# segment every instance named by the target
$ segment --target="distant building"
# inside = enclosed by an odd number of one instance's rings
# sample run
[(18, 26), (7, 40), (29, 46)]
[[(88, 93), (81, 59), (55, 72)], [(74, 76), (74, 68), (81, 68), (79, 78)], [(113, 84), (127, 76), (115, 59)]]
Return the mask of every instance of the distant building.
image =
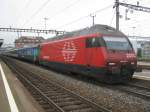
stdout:
[(44, 39), (43, 37), (39, 37), (27, 36), (23, 36), (18, 39), (16, 39), (14, 43), (15, 43), (15, 47), (18, 48), (26, 47), (30, 47), (38, 45), (45, 40)]
[(143, 46), (142, 53), (142, 57), (146, 57), (144, 58), (149, 57), (150, 57), (150, 42), (145, 42)]
[(150, 57), (150, 37), (146, 37), (136, 36), (128, 36), (128, 37), (131, 42), (136, 53), (138, 54), (139, 50), (141, 52), (141, 56), (144, 57)]

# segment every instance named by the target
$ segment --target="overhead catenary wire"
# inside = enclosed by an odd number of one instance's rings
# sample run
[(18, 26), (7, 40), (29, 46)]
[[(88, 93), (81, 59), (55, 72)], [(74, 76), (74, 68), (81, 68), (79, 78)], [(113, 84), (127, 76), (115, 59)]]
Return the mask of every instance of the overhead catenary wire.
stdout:
[(83, 16), (77, 19), (67, 23), (56, 28), (57, 29), (59, 29), (65, 26), (70, 25), (81, 20), (85, 18), (90, 17), (91, 14), (94, 14), (99, 13), (103, 11), (112, 7), (114, 5), (112, 4), (110, 5), (109, 5), (101, 9), (95, 11), (85, 16)]
[(70, 9), (68, 8), (72, 7), (77, 4), (77, 2), (81, 1), (82, 0), (77, 0), (73, 2), (72, 2), (62, 9), (54, 14), (54, 15), (49, 18), (50, 19), (51, 19), (58, 15), (62, 13), (64, 13), (64, 11)]
[[(23, 25), (24, 26), (28, 23), (41, 11), (48, 3), (49, 2), (52, 0), (47, 0), (34, 14), (30, 17), (31, 18), (27, 20)], [(76, 1), (71, 3), (71, 4), (68, 5), (60, 11), (56, 12), (55, 15), (50, 17), (49, 19), (55, 18), (53, 17), (59, 14), (65, 12), (63, 11), (73, 6), (73, 5), (77, 5), (75, 4), (81, 0), (76, 0)], [(70, 0), (68, 0), (68, 1), (69, 1)]]
[(25, 11), (24, 10), (28, 8), (30, 4), (33, 0), (28, 0), (25, 5), (22, 9), (18, 15), (16, 22), (17, 24), (24, 13), (21, 13)]
[(28, 23), (34, 18), (35, 18), (38, 13), (47, 5), (48, 5), (48, 3), (52, 0), (46, 0), (36, 11), (35, 13), (31, 15), (29, 19), (28, 18), (22, 26), (24, 26)]

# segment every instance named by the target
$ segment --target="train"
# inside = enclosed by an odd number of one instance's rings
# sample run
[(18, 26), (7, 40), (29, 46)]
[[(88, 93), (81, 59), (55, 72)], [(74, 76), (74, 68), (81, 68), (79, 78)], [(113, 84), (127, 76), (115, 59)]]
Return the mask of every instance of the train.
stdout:
[(40, 45), (33, 47), (23, 48), (14, 50), (7, 52), (7, 55), (10, 56), (20, 59), (29, 61), (40, 64), (41, 65), (49, 67), (49, 68), (61, 71), (65, 71), (67, 72), (81, 75), (94, 78), (102, 82), (114, 84), (112, 83), (123, 83), (128, 81), (133, 78), (132, 77), (136, 69), (137, 64), (137, 60), (136, 55), (133, 49), (133, 47), (126, 35), (120, 31), (118, 31), (114, 28), (107, 25), (104, 25), (98, 24), (91, 27), (84, 28), (76, 31), (70, 32), (66, 34), (56, 36), (53, 38), (48, 39), (40, 44)]

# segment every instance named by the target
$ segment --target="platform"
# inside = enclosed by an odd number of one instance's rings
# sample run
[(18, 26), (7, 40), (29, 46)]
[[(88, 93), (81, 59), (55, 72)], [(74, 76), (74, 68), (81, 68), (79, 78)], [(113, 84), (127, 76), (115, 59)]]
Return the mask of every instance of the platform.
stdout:
[(150, 66), (150, 62), (148, 62), (138, 61), (137, 65), (138, 64), (139, 65), (146, 66)]
[(0, 112), (43, 112), (43, 110), (30, 94), (27, 90), (15, 76), (11, 71), (6, 65), (5, 63), (0, 60)]
[(150, 80), (150, 70), (144, 70), (141, 72), (135, 72), (133, 76), (133, 77), (146, 80)]
[(137, 67), (137, 71), (141, 71), (140, 72), (143, 70), (150, 70), (150, 62), (138, 62), (137, 65), (138, 63)]

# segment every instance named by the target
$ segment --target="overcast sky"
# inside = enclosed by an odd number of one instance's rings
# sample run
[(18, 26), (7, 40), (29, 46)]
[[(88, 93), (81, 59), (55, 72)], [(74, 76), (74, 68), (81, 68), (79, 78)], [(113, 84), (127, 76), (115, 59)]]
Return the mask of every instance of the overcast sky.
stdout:
[[(47, 23), (47, 29), (52, 29), (70, 31), (79, 29), (93, 25), (92, 24), (92, 19), (90, 16), (90, 14), (96, 15), (95, 19), (95, 23), (98, 24), (106, 24), (115, 27), (115, 9), (113, 9), (114, 1), (116, 0), (0, 0), (0, 27), (6, 27), (29, 28), (34, 28), (45, 29), (44, 22), (44, 17), (48, 18)], [(120, 30), (122, 30), (125, 34), (130, 35), (150, 36), (150, 13), (141, 12), (133, 11), (133, 13), (128, 12), (128, 18), (129, 16), (130, 20), (125, 20), (125, 7), (120, 6), (120, 15), (121, 13), (122, 17), (120, 20)], [(17, 33), (12, 33), (0, 32), (0, 38), (6, 39), (5, 40), (5, 44), (12, 44), (17, 37)], [(120, 2), (124, 2), (134, 4), (138, 1), (140, 1), (140, 5), (150, 7), (150, 0), (120, 0)], [(37, 34), (31, 33), (21, 33), (21, 35), (28, 35), (37, 36)], [(53, 36), (49, 34), (40, 34), (40, 35), (45, 37), (46, 38)]]

